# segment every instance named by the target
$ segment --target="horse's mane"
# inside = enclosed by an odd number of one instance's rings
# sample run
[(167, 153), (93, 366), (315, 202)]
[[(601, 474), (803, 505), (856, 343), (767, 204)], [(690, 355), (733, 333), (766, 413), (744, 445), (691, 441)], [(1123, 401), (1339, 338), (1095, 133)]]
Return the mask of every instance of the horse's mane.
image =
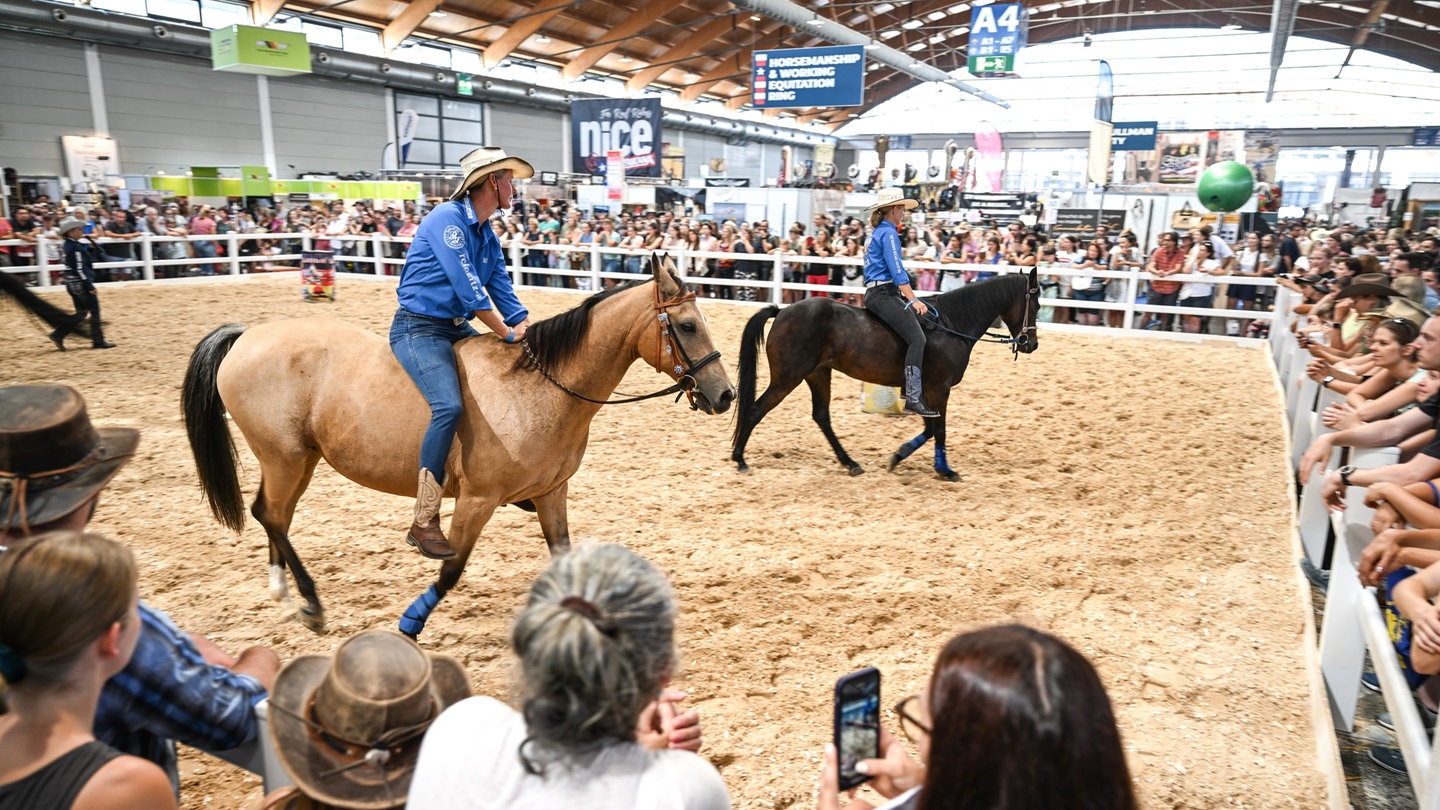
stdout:
[(979, 282), (970, 284), (955, 290), (925, 299), (928, 304), (933, 304), (940, 312), (951, 329), (967, 334), (976, 334), (990, 327), (998, 316), (1018, 297), (1024, 294), (1028, 284), (1028, 275), (1022, 272), (1002, 275)]
[(515, 368), (533, 368), (537, 366), (549, 370), (562, 366), (578, 349), (584, 342), (589, 330), (591, 312), (600, 302), (645, 283), (650, 279), (634, 279), (588, 297), (579, 305), (556, 316), (536, 322), (529, 327), (525, 338), (530, 350), (517, 358)]

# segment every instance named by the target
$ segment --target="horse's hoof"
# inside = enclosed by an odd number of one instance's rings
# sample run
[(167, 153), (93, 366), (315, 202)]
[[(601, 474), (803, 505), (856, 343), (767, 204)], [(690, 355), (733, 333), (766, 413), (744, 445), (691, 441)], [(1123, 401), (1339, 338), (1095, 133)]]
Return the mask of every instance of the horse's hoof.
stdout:
[(750, 468), (748, 464), (740, 460), (737, 464), (737, 471), (743, 474), (747, 474), (750, 472)]
[(904, 459), (900, 454), (896, 453), (890, 457), (887, 469), (888, 471), (893, 473), (896, 468)]
[(325, 635), (327, 632), (323, 608), (311, 608), (308, 606), (302, 606), (299, 610), (297, 614), (300, 621), (306, 628), (319, 635)]
[(849, 468), (849, 475), (853, 477), (861, 475), (866, 471), (858, 464), (852, 464)]
[(961, 477), (956, 473), (952, 471), (942, 471), (936, 470), (936, 476), (941, 479), (951, 483), (958, 483)]

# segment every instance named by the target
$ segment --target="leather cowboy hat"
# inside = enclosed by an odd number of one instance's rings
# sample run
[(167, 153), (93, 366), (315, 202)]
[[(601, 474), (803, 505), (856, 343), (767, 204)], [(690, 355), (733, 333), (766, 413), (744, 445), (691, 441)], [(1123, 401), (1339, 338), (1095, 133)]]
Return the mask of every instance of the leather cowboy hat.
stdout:
[(877, 202), (866, 209), (867, 214), (880, 209), (896, 205), (903, 205), (907, 210), (915, 208), (919, 205), (917, 200), (906, 198), (901, 189), (892, 187), (879, 190), (877, 197)]
[(269, 728), (281, 765), (304, 794), (324, 804), (354, 810), (387, 810), (404, 806), (424, 733), (445, 708), (471, 695), (462, 665), (448, 656), (424, 653), (412, 640), (392, 631), (374, 630), (360, 633), (343, 642), (333, 656), (312, 655), (295, 658), (280, 671), (270, 697)]
[(1386, 275), (1378, 273), (1369, 273), (1355, 276), (1351, 283), (1336, 295), (1336, 299), (1349, 298), (1363, 295), (1368, 296), (1390, 297), (1397, 298), (1403, 297), (1401, 293), (1389, 285), (1389, 279)]
[(483, 146), (471, 151), (460, 159), (461, 169), (465, 176), (449, 200), (459, 200), (486, 175), (503, 170), (510, 170), (517, 179), (531, 178), (534, 174), (533, 165), (522, 159), (507, 155), (501, 147)]
[(0, 387), (0, 518), (0, 528), (29, 532), (31, 526), (40, 526), (64, 518), (89, 501), (133, 455), (140, 431), (129, 428), (95, 428), (89, 419), (84, 400), (76, 389), (58, 384), (31, 384)]

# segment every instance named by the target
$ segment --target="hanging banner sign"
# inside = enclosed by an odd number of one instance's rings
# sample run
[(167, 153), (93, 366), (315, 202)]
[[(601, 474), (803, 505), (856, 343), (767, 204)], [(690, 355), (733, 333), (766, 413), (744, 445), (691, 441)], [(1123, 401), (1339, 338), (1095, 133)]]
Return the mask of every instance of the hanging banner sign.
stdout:
[(831, 107), (857, 106), (863, 103), (864, 71), (865, 65), (864, 46), (839, 46), (834, 47), (754, 51), (753, 57), (751, 106), (755, 108)]
[(623, 200), (625, 175), (623, 157), (621, 152), (617, 150), (611, 150), (606, 155), (606, 161), (608, 169), (606, 177), (607, 199), (613, 201)]
[(638, 177), (661, 177), (660, 155), (662, 114), (660, 99), (615, 99), (577, 100), (571, 102), (572, 166), (574, 171), (595, 174), (609, 174), (608, 154), (618, 152), (625, 176)]
[(1111, 147), (1113, 151), (1153, 151), (1156, 147), (1158, 122), (1129, 122), (1115, 123), (1111, 138)]
[(1028, 43), (1028, 11), (1022, 3), (978, 5), (971, 9), (971, 20), (968, 43), (968, 54), (969, 58), (1017, 54)]
[(116, 142), (108, 136), (77, 136), (67, 135), (60, 138), (65, 161), (67, 174), (72, 184), (91, 183), (98, 187), (103, 185), (107, 175), (117, 175), (122, 174), (118, 160), (118, 152)]

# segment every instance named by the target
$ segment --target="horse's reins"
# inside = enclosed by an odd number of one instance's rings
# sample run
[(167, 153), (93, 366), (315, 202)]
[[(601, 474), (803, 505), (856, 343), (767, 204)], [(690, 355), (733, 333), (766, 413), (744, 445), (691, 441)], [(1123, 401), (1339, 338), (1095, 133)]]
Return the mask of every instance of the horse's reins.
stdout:
[(668, 371), (660, 365), (668, 359), (673, 363), (671, 371), (677, 378), (675, 383), (657, 392), (618, 399), (597, 400), (576, 391), (558, 380), (540, 364), (529, 344), (528, 337), (522, 340), (522, 347), (531, 365), (552, 383), (575, 398), (595, 404), (626, 404), (650, 399), (678, 392), (676, 402), (681, 394), (687, 397), (692, 409), (698, 409), (693, 392), (697, 384), (693, 374), (720, 357), (718, 350), (713, 350), (694, 363), (672, 330), (667, 309), (696, 299), (694, 291), (687, 291), (672, 299), (662, 301), (659, 282), (655, 281), (655, 307), (657, 322), (656, 370), (663, 374)]
[(938, 330), (954, 336), (978, 342), (991, 342), (1010, 346), (1014, 359), (1018, 361), (1019, 347), (1029, 334), (1037, 331), (1037, 326), (1031, 319), (1029, 303), (1033, 296), (1038, 300), (1041, 289), (1037, 286), (1030, 286), (1028, 284), (1023, 305), (1022, 327), (1015, 336), (1009, 336), (987, 330), (979, 335), (971, 335), (948, 328), (941, 323), (939, 310), (932, 306), (927, 306), (928, 317), (933, 327)]

